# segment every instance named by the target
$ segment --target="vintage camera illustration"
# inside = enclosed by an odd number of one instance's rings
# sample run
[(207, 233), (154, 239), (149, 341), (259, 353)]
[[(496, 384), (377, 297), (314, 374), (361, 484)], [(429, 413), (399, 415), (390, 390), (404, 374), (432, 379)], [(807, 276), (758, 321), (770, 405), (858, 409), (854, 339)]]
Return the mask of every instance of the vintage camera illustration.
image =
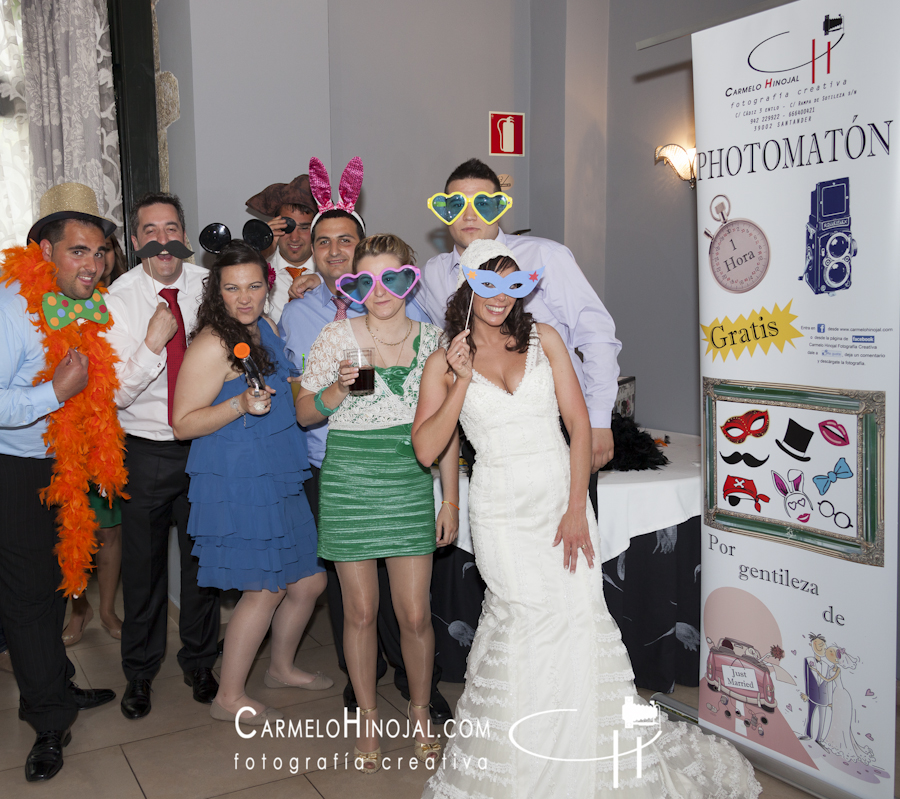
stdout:
[(851, 263), (858, 250), (857, 243), (851, 232), (850, 199), (850, 179), (845, 177), (818, 183), (811, 193), (811, 210), (806, 230), (806, 259), (805, 272), (798, 280), (805, 280), (815, 294), (829, 293), (849, 289), (851, 285)]

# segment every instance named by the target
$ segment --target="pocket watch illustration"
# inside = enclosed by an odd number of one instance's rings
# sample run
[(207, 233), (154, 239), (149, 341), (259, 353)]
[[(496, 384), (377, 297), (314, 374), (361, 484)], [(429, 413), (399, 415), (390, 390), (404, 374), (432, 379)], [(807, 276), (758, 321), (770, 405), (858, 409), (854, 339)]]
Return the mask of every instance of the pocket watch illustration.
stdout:
[(760, 283), (767, 273), (770, 257), (769, 242), (763, 230), (755, 223), (746, 219), (728, 219), (731, 209), (729, 199), (723, 195), (718, 195), (712, 201), (710, 208), (711, 217), (722, 223), (714, 234), (705, 229), (705, 235), (710, 238), (709, 259), (713, 276), (722, 288), (733, 293), (743, 293), (752, 289)]

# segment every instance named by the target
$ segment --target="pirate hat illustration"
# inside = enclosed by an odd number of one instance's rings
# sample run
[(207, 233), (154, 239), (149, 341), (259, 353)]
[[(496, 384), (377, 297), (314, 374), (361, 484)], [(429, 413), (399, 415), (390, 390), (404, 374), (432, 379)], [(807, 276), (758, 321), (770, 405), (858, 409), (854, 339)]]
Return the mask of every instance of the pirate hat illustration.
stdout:
[(810, 461), (810, 457), (805, 455), (809, 443), (813, 435), (813, 431), (807, 429), (797, 423), (793, 419), (789, 419), (787, 428), (783, 442), (776, 439), (776, 443), (779, 448), (793, 458), (799, 461), (806, 462)]
[(754, 506), (757, 512), (761, 512), (761, 502), (769, 503), (770, 499), (767, 495), (757, 493), (756, 487), (753, 480), (729, 475), (726, 479), (723, 490), (723, 497), (728, 500), (732, 506), (737, 505), (740, 499), (748, 497), (754, 501)]

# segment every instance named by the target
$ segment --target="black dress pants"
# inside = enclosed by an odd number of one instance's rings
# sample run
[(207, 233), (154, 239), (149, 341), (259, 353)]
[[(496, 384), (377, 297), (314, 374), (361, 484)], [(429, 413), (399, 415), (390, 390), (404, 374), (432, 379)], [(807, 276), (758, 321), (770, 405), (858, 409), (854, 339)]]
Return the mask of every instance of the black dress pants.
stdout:
[(197, 586), (198, 561), (191, 553), (193, 544), (187, 533), (189, 478), (185, 471), (190, 448), (189, 442), (169, 441), (157, 442), (129, 435), (126, 439), (125, 464), (130, 475), (127, 490), (132, 498), (122, 502), (122, 574), (124, 613), (121, 648), (123, 669), (126, 679), (154, 679), (165, 654), (168, 592), (168, 546), (170, 525), (176, 523), (180, 553), (181, 579), (179, 628), (183, 646), (177, 656), (182, 670), (213, 666), (217, 657), (219, 626), (219, 591), (213, 588), (201, 588)]
[(68, 683), (75, 669), (68, 660), (62, 638), (66, 602), (59, 588), (61, 573), (57, 558), (53, 551), (58, 539), (55, 511), (41, 503), (37, 492), (50, 483), (53, 460), (0, 455), (0, 512), (4, 517), (0, 529), (0, 618), (5, 634), (26, 720), (38, 732), (67, 729), (77, 717), (78, 709), (68, 689)]
[[(384, 559), (379, 559), (377, 563), (379, 590), (379, 606), (377, 623), (379, 646), (377, 673), (379, 678), (385, 673), (387, 665), (384, 661), (395, 667), (395, 683), (400, 690), (408, 691), (408, 681), (403, 663), (399, 627), (393, 608), (388, 574)], [(327, 579), (326, 592), (338, 663), (342, 671), (347, 672), (343, 646), (344, 615), (340, 583), (333, 561), (323, 561), (326, 569)], [(320, 469), (311, 465), (312, 477), (304, 483), (304, 488), (318, 525), (319, 495), (318, 484)], [(435, 664), (433, 675), (433, 687), (439, 682), (441, 674), (439, 667)]]

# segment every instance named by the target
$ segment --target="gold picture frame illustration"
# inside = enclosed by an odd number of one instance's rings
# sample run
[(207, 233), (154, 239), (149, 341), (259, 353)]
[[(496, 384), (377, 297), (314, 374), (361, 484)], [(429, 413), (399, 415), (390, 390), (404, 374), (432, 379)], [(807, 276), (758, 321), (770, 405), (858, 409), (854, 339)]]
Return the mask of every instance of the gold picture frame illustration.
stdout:
[[(718, 529), (767, 539), (851, 561), (874, 566), (884, 566), (884, 518), (885, 392), (835, 389), (703, 378), (704, 441), (706, 462), (703, 472), (704, 494), (704, 521), (706, 525)], [(819, 412), (841, 418), (845, 424), (852, 427), (855, 452), (845, 453), (855, 481), (855, 508), (849, 528), (827, 527), (818, 521), (803, 524), (773, 517), (770, 503), (755, 515), (722, 507), (718, 496), (719, 472), (719, 426), (735, 413), (728, 413), (730, 404), (749, 405), (762, 410), (772, 408)]]

